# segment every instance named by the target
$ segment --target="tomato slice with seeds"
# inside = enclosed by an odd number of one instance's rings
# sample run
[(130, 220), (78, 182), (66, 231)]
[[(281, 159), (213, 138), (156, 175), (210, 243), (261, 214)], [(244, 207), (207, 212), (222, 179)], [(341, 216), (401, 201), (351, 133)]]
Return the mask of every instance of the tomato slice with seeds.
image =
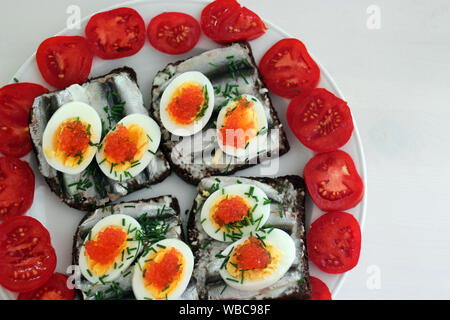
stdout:
[(264, 34), (267, 28), (261, 19), (257, 14), (245, 7), (241, 7), (237, 1), (233, 0), (216, 0), (205, 7), (202, 12), (201, 17), (201, 23), (202, 29), (206, 36), (219, 43), (225, 43), (243, 40), (249, 41), (257, 38)]
[(154, 17), (150, 22), (148, 26), (148, 38), (152, 46), (159, 51), (169, 54), (182, 54), (191, 50), (197, 43), (200, 37), (201, 32), (199, 22), (191, 16), (187, 14), (178, 12), (165, 12)]
[(52, 275), (56, 266), (56, 255), (50, 241), (50, 235), (44, 226), (37, 220), (31, 217), (25, 216), (19, 216), (8, 219), (0, 225), (0, 284), (7, 289), (16, 292), (25, 292), (37, 289), (46, 283)]
[(114, 59), (131, 56), (139, 52), (145, 43), (145, 23), (143, 19), (137, 11), (130, 8), (125, 7), (99, 13), (91, 17), (85, 29), (85, 33), (90, 47), (94, 54), (103, 59)]
[(0, 152), (5, 155), (19, 158), (24, 156), (31, 151), (31, 143), (28, 126), (29, 113), (32, 105), (35, 98), (49, 91), (47, 89), (37, 84), (29, 83), (13, 83), (0, 88)]
[(361, 230), (358, 222), (351, 214), (344, 212), (328, 212), (320, 217), (312, 223), (307, 235), (307, 247), (309, 259), (320, 269), (325, 272), (335, 274), (346, 272), (354, 268), (357, 264), (359, 259), (361, 246)]
[(326, 284), (319, 279), (311, 276), (310, 278), (310, 282), (312, 287), (312, 296), (308, 299), (306, 300), (332, 300), (332, 297), (329, 289)]
[(346, 144), (350, 138), (354, 127), (350, 110), (346, 102), (337, 97), (325, 89), (317, 88), (307, 93), (303, 93), (296, 96), (290, 103), (287, 112), (287, 118), (289, 126), (297, 138), (307, 147), (317, 152), (326, 152), (336, 150)]
[(44, 40), (40, 45), (36, 54), (36, 58), (39, 69), (46, 82), (59, 89), (62, 89), (73, 84), (79, 84), (85, 82), (89, 76), (92, 64), (93, 56), (84, 37), (76, 36), (57, 36)]
[(321, 209), (325, 211), (331, 211), (346, 210), (354, 207), (361, 201), (364, 191), (364, 186), (362, 180), (357, 171), (350, 155), (343, 151), (338, 150), (330, 152), (318, 154), (311, 159), (306, 165), (304, 171), (304, 176), (307, 188), (310, 195), (315, 204)]
[(298, 39), (287, 38), (279, 41), (270, 48), (263, 56), (259, 64), (259, 69), (265, 83), (272, 92), (282, 97), (288, 98), (292, 98), (300, 93), (304, 93), (311, 90), (317, 86), (320, 78), (320, 70), (317, 64), (310, 56), (304, 44)]
[(24, 214), (31, 206), (34, 198), (35, 180), (34, 174), (27, 162), (11, 157), (0, 157), (0, 220), (5, 220), (5, 219)]
[(42, 286), (32, 291), (28, 292), (20, 293), (17, 298), (17, 300), (73, 300), (75, 296), (75, 290), (67, 288), (67, 281), (68, 277), (63, 274), (59, 273), (54, 273), (48, 281)]

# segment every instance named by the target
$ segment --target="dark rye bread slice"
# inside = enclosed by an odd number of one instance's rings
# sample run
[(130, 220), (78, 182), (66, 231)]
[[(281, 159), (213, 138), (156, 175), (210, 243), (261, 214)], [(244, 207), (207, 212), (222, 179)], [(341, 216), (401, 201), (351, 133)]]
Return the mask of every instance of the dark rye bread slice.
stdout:
[(95, 109), (103, 122), (104, 132), (116, 124), (118, 119), (110, 119), (111, 107), (105, 110), (105, 106), (113, 106), (120, 101), (125, 102), (124, 109), (124, 116), (133, 113), (140, 113), (149, 115), (143, 104), (142, 95), (137, 84), (136, 72), (128, 67), (123, 67), (112, 71), (108, 74), (91, 79), (80, 86), (76, 85), (65, 89), (48, 93), (36, 98), (31, 109), (29, 125), (33, 148), (37, 159), (39, 170), (52, 191), (64, 202), (73, 208), (85, 211), (96, 208), (116, 200), (132, 192), (164, 180), (170, 173), (170, 168), (161, 151), (158, 151), (146, 169), (134, 178), (122, 182), (111, 180), (104, 175), (99, 168), (94, 158), (89, 167), (79, 175), (71, 175), (60, 172), (49, 166), (43, 154), (42, 141), (43, 133), (47, 123), (55, 111), (65, 103), (73, 101), (82, 101), (87, 103)]
[[(311, 291), (306, 247), (305, 212), (305, 199), (306, 191), (303, 179), (298, 176), (291, 175), (274, 178), (260, 177), (230, 177), (216, 176), (203, 179), (198, 186), (198, 194), (189, 215), (187, 228), (188, 240), (193, 250), (195, 259), (194, 276), (196, 280), (199, 299), (220, 299), (231, 300), (238, 299), (242, 300), (251, 299), (305, 299), (310, 297)], [(254, 185), (264, 190), (271, 202), (271, 213), (266, 225), (284, 230), (293, 238), (296, 248), (296, 257), (293, 264), (287, 273), (274, 285), (259, 291), (241, 291), (228, 287), (223, 291), (225, 284), (220, 276), (219, 271), (222, 260), (215, 256), (231, 244), (214, 240), (204, 232), (200, 219), (200, 210), (209, 195), (223, 187), (234, 183), (241, 183)]]
[[(125, 202), (97, 209), (94, 211), (86, 214), (79, 224), (76, 231), (73, 239), (72, 260), (73, 265), (78, 266), (80, 250), (89, 232), (99, 220), (108, 216), (116, 214), (123, 214), (131, 216), (141, 222), (139, 218), (146, 213), (146, 225), (156, 225), (160, 230), (164, 230), (156, 238), (148, 238), (144, 243), (144, 249), (160, 239), (160, 235), (166, 238), (175, 238), (184, 241), (185, 237), (183, 231), (179, 205), (177, 199), (168, 195), (153, 198), (135, 201)], [(84, 299), (97, 299), (100, 297), (104, 299), (134, 299), (131, 283), (132, 275), (129, 271), (133, 269), (134, 265), (133, 263), (120, 277), (112, 282), (107, 281), (103, 284), (92, 284), (81, 275), (80, 286), (77, 291), (79, 298)], [(181, 298), (191, 300), (197, 299), (196, 288), (192, 281)]]
[[(189, 183), (196, 185), (203, 178), (215, 175), (229, 175), (235, 172), (257, 164), (268, 158), (274, 158), (282, 155), (289, 151), (289, 145), (279, 119), (268, 94), (268, 90), (262, 80), (250, 46), (247, 42), (236, 42), (225, 47), (214, 49), (188, 59), (169, 64), (155, 76), (152, 88), (152, 100), (150, 112), (159, 123), (162, 135), (161, 148), (172, 169), (182, 178)], [(164, 128), (160, 119), (160, 100), (164, 90), (172, 78), (187, 71), (199, 71), (209, 78), (215, 89), (215, 98), (214, 111), (209, 122), (203, 129), (201, 133), (188, 137), (181, 137), (173, 135)], [(217, 141), (215, 126), (219, 110), (229, 100), (241, 94), (251, 94), (261, 101), (268, 120), (268, 132), (269, 142), (266, 150), (259, 150), (258, 154), (246, 159), (239, 160), (224, 153), (220, 156), (215, 158), (220, 151)]]

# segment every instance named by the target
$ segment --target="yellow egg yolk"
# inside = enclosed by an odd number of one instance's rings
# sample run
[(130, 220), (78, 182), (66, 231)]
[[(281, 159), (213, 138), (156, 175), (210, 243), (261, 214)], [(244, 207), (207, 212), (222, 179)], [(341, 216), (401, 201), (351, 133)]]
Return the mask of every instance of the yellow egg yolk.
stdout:
[(60, 124), (54, 134), (52, 141), (52, 150), (45, 150), (47, 154), (56, 158), (64, 165), (68, 167), (75, 167), (81, 164), (83, 160), (86, 156), (89, 149), (89, 144), (91, 137), (91, 132), (89, 124), (77, 118), (67, 120)]
[(166, 109), (171, 119), (176, 123), (182, 125), (191, 125), (195, 119), (202, 117), (208, 105), (208, 102), (205, 94), (206, 88), (196, 83), (191, 82), (187, 82), (177, 88), (171, 98)]
[(143, 268), (143, 272), (144, 284), (146, 288), (152, 295), (156, 299), (166, 299), (177, 287), (183, 276), (185, 261), (184, 256), (176, 249), (172, 247), (165, 247), (167, 248), (162, 248), (148, 257)]
[(256, 237), (252, 236), (251, 237), (236, 247), (231, 254), (226, 267), (231, 276), (242, 281), (252, 281), (264, 279), (273, 273), (276, 269), (280, 260), (281, 254), (274, 246), (267, 242)]
[(223, 145), (231, 146), (238, 149), (244, 149), (249, 141), (255, 137), (257, 133), (257, 118), (253, 102), (241, 97), (233, 104), (229, 106), (224, 117), (223, 123), (220, 129), (220, 134)]
[(127, 234), (126, 230), (118, 226), (109, 226), (98, 232), (94, 238), (85, 242), (85, 255), (87, 259), (89, 270), (96, 275), (102, 275), (109, 271), (116, 260), (121, 257), (121, 252), (127, 248)]
[(149, 141), (149, 139), (144, 129), (135, 124), (125, 126), (118, 124), (115, 129), (108, 134), (105, 139), (102, 154), (105, 160), (115, 171), (124, 171), (137, 164), (144, 154)]
[(221, 228), (227, 225), (233, 224), (237, 229), (242, 225), (238, 222), (242, 222), (249, 214), (251, 207), (247, 200), (240, 196), (236, 195), (224, 195), (217, 199), (216, 199), (212, 206), (210, 213), (210, 217), (214, 224)]

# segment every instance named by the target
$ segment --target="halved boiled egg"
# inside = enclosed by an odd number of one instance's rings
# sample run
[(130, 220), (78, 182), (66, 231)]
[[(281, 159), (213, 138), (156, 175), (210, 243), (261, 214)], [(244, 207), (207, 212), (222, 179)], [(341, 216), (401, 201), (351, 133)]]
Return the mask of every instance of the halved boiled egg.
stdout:
[(148, 116), (141, 114), (132, 114), (125, 117), (111, 130), (105, 136), (96, 155), (96, 159), (103, 173), (111, 179), (120, 181), (129, 179), (134, 177), (146, 168), (155, 154), (159, 146), (161, 137), (160, 129), (156, 122)]
[(195, 71), (191, 71), (181, 74), (172, 80), (163, 93), (160, 103), (160, 118), (165, 128), (170, 132), (179, 136), (187, 136), (192, 135), (201, 130), (208, 122), (211, 116), (214, 106), (214, 92), (212, 84), (206, 76), (199, 72)]
[(164, 239), (152, 245), (146, 254), (141, 257), (135, 265), (132, 282), (132, 286), (135, 297), (139, 300), (146, 300), (150, 299), (161, 300), (175, 300), (179, 298), (185, 290), (190, 280), (193, 271), (194, 259), (191, 249), (183, 242), (177, 239)]
[(89, 105), (81, 102), (70, 102), (60, 107), (53, 115), (48, 122), (43, 135), (43, 148), (45, 158), (49, 165), (59, 171), (70, 174), (77, 174), (83, 171), (89, 165), (97, 150), (97, 145), (101, 138), (102, 127), (100, 118), (96, 111)]
[(265, 288), (274, 284), (289, 270), (295, 258), (296, 251), (294, 242), (290, 236), (285, 232), (279, 229), (271, 229), (271, 231), (259, 232), (248, 236), (232, 244), (220, 254), (224, 257), (223, 263), (219, 272), (226, 284), (234, 288), (247, 291), (258, 290)]
[(129, 267), (140, 252), (142, 248), (141, 241), (139, 237), (142, 233), (142, 229), (139, 223), (133, 218), (127, 215), (119, 214), (114, 214), (104, 218), (95, 224), (89, 233), (80, 251), (79, 258), (79, 266), (84, 277), (93, 283), (104, 283), (118, 278), (122, 272)]
[(220, 110), (217, 121), (217, 134), (219, 147), (227, 154), (241, 158), (265, 149), (266, 147), (268, 124), (264, 108), (258, 99), (250, 95), (241, 95), (241, 96), (231, 100)]
[(205, 232), (211, 237), (219, 241), (232, 242), (257, 230), (265, 224), (270, 214), (270, 205), (267, 196), (264, 191), (257, 187), (247, 184), (233, 184), (222, 188), (216, 191), (207, 198), (203, 205), (201, 213), (201, 224)]

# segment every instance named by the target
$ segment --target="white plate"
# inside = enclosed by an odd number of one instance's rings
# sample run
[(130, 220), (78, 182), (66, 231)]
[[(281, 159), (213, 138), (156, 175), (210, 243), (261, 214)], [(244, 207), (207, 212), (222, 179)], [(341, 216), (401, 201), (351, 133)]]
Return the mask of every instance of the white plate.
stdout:
[[(71, 262), (73, 235), (80, 220), (84, 213), (73, 209), (62, 203), (56, 195), (52, 193), (37, 169), (35, 157), (31, 153), (24, 159), (29, 161), (36, 175), (36, 181), (35, 200), (27, 215), (37, 218), (49, 230), (58, 259), (56, 271), (64, 273)], [(91, 73), (91, 77), (105, 74), (117, 67), (128, 66), (133, 68), (137, 72), (138, 82), (144, 97), (144, 102), (148, 105), (150, 101), (150, 91), (153, 78), (158, 70), (162, 69), (166, 64), (195, 55), (206, 50), (219, 46), (203, 35), (195, 48), (187, 54), (176, 56), (167, 55), (153, 49), (148, 41), (139, 53), (131, 57), (106, 61), (95, 57)], [(289, 128), (286, 119), (286, 109), (289, 101), (272, 94), (273, 103), (284, 126), (291, 148), (290, 152), (280, 158), (279, 175), (295, 174), (302, 175), (304, 166), (313, 154), (297, 140)], [(133, 8), (141, 14), (147, 25), (153, 16), (166, 11), (178, 11), (187, 13), (199, 19), (202, 8), (206, 5), (207, 1), (195, 0), (160, 0), (158, 1), (131, 1), (102, 10), (103, 11), (125, 6)], [(136, 192), (120, 200), (132, 200), (152, 197), (165, 194), (172, 194), (177, 197), (180, 203), (182, 214), (191, 207), (196, 192), (196, 188), (184, 182), (174, 172), (164, 182)], [(366, 212), (367, 192), (366, 169), (363, 150), (356, 124), (351, 139), (342, 149), (349, 153), (352, 157), (365, 185), (365, 196), (360, 204), (347, 212), (352, 213), (359, 222), (362, 229)], [(280, 39), (292, 36), (268, 21), (264, 20), (268, 29), (265, 35), (250, 43), (257, 63), (266, 51)], [(43, 85), (50, 89), (49, 85), (44, 81), (39, 72), (33, 55), (22, 66), (14, 76), (22, 82), (31, 82)], [(334, 275), (323, 273), (310, 262), (310, 272), (325, 282), (335, 297), (344, 280), (346, 274)], [(314, 58), (321, 70), (321, 79), (318, 86), (325, 88), (341, 98), (345, 99), (332, 78), (318, 60)], [(306, 205), (307, 226), (323, 213), (308, 199)], [(90, 17), (86, 17), (81, 24), (81, 30), (64, 30), (57, 35), (84, 35), (84, 28)], [(260, 165), (236, 173), (243, 176), (260, 176)], [(8, 291), (0, 286), (0, 298), (5, 299), (16, 299), (16, 294)], [(310, 53), (314, 48), (308, 48)], [(183, 190), (175, 193), (174, 190)]]

